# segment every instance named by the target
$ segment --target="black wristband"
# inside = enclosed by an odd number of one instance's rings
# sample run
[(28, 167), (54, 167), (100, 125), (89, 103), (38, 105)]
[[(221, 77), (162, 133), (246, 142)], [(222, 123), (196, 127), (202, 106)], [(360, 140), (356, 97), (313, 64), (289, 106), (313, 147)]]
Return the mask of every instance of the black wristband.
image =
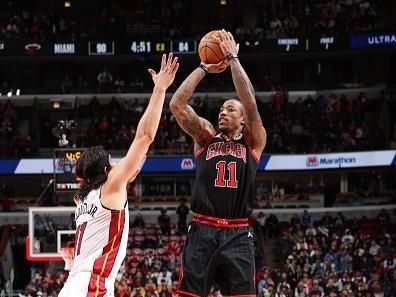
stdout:
[(206, 73), (204, 74), (208, 74), (209, 72), (208, 68), (203, 64), (200, 64), (199, 67), (200, 68)]
[(231, 59), (238, 59), (238, 54), (236, 53), (228, 53), (226, 57), (229, 62)]

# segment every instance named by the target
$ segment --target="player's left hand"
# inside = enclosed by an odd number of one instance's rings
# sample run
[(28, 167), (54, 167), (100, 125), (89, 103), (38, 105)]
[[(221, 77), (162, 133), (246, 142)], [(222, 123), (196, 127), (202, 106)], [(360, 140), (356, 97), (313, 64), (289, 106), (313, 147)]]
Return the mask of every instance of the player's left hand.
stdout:
[(157, 73), (152, 69), (148, 69), (148, 71), (151, 75), (154, 82), (155, 86), (166, 89), (171, 85), (174, 80), (175, 76), (176, 73), (179, 67), (178, 59), (177, 57), (173, 58), (173, 54), (169, 52), (168, 56), (165, 54), (162, 55), (161, 67), (159, 72)]
[(223, 60), (217, 64), (210, 64), (200, 63), (203, 65), (208, 69), (208, 73), (220, 73), (224, 71), (229, 65), (229, 62), (227, 60)]
[(219, 42), (222, 51), (225, 57), (230, 54), (238, 54), (239, 50), (239, 46), (234, 39), (233, 35), (228, 31), (226, 31), (223, 29), (219, 31), (220, 39), (220, 44)]

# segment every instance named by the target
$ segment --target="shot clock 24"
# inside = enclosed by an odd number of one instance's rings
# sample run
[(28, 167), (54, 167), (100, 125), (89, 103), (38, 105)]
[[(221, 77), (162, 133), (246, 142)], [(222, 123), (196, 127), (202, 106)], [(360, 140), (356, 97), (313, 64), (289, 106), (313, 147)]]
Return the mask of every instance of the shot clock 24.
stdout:
[(75, 191), (79, 186), (75, 176), (76, 165), (77, 161), (84, 151), (84, 149), (75, 149), (71, 148), (69, 149), (55, 149), (53, 161), (54, 161), (54, 187), (56, 192), (62, 192)]

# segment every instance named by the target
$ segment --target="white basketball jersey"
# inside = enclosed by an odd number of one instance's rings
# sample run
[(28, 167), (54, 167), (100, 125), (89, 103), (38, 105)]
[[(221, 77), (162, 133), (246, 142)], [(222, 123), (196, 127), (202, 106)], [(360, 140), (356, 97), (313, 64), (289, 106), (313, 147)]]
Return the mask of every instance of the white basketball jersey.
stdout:
[(69, 275), (71, 279), (85, 278), (88, 272), (90, 273), (87, 296), (113, 296), (114, 286), (114, 280), (125, 257), (126, 252), (129, 228), (129, 215), (127, 202), (124, 209), (119, 211), (107, 209), (101, 204), (100, 197), (100, 188), (90, 192), (84, 201), (78, 203), (75, 215), (76, 224), (75, 245), (75, 256), (72, 269)]

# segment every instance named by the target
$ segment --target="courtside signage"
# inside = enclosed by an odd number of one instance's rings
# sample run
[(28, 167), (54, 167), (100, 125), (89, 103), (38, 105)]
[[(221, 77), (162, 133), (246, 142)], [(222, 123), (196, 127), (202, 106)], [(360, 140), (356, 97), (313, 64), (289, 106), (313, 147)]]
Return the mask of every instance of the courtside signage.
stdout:
[[(396, 150), (390, 150), (388, 151), (378, 151), (345, 153), (323, 154), (295, 155), (263, 155), (260, 160), (258, 171), (315, 170), (331, 169), (375, 167), (396, 166)], [(152, 156), (146, 158), (141, 170), (142, 173), (184, 173), (189, 172), (193, 173), (195, 169), (195, 158), (188, 156), (181, 157), (175, 156)], [(16, 174), (53, 174), (54, 166), (54, 159), (10, 159), (8, 160), (4, 159), (0, 161), (0, 174), (5, 174), (9, 175)], [(117, 163), (120, 159), (116, 158)]]
[(395, 155), (395, 151), (374, 151), (370, 152), (339, 153), (329, 154), (296, 155), (275, 155), (271, 156), (264, 170), (308, 170), (329, 169), (350, 168), (391, 166)]
[(383, 33), (381, 34), (376, 34), (358, 35), (354, 35), (350, 36), (350, 48), (360, 48), (381, 47), (391, 47), (396, 46), (396, 33)]
[(194, 160), (191, 158), (185, 158), (183, 159), (182, 160), (181, 165), (181, 169), (184, 170), (191, 170), (195, 168)]

